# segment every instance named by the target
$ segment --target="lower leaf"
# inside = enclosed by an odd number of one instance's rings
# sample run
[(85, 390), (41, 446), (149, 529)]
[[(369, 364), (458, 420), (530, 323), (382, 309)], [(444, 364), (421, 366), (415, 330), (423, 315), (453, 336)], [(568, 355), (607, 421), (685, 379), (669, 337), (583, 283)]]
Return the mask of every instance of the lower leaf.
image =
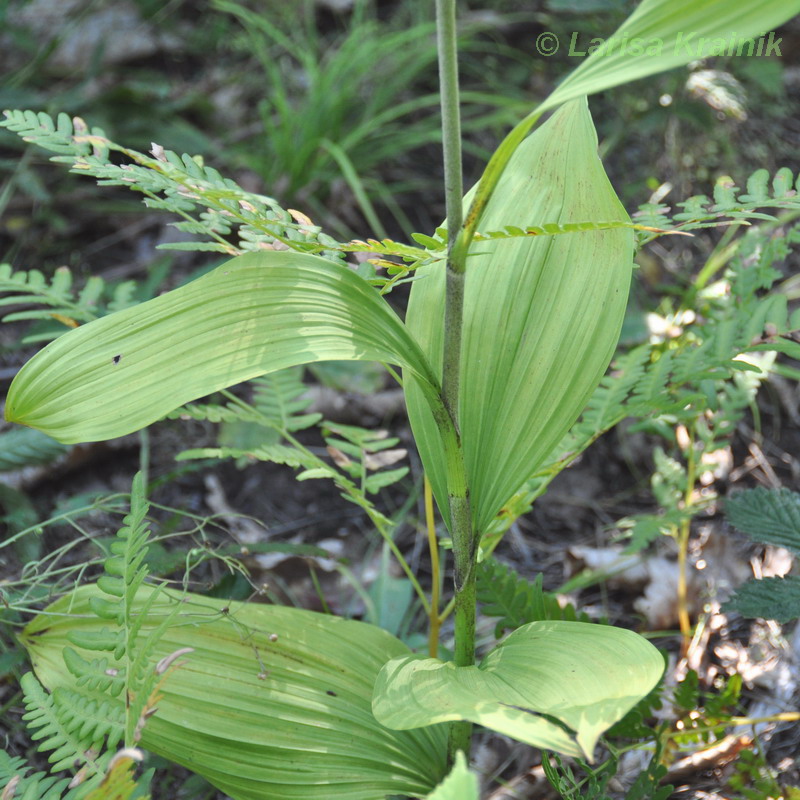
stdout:
[[(180, 602), (182, 608), (155, 648), (153, 663), (184, 648), (193, 648), (163, 682), (155, 715), (144, 725), (141, 746), (189, 768), (237, 800), (336, 800), (376, 800), (387, 795), (425, 796), (445, 774), (446, 744), (442, 727), (410, 731), (389, 730), (376, 721), (371, 710), (373, 687), (379, 670), (388, 659), (409, 654), (408, 647), (385, 631), (367, 624), (292, 608), (240, 603), (164, 590), (143, 620), (143, 633), (153, 628)], [(49, 690), (77, 683), (64, 664), (63, 648), (81, 635), (110, 625), (92, 614), (88, 602), (102, 593), (96, 586), (85, 586), (54, 603), (28, 625), (21, 636), (38, 678)], [(141, 610), (153, 589), (144, 586), (137, 594), (135, 607)], [(83, 652), (84, 657), (93, 658), (97, 653)]]
[(479, 666), (460, 667), (434, 659), (413, 655), (398, 656), (383, 667), (376, 683), (373, 707), (376, 718), (387, 727), (403, 730), (456, 720), (469, 720), (537, 747), (591, 760), (598, 737), (652, 690), (664, 670), (664, 661), (656, 648), (633, 632), (609, 626), (577, 622), (543, 621), (522, 626), (487, 655)]
[(466, 760), (462, 751), (458, 751), (453, 768), (443, 782), (439, 784), (435, 790), (427, 796), (426, 800), (479, 800), (478, 781), (476, 775), (469, 770)]

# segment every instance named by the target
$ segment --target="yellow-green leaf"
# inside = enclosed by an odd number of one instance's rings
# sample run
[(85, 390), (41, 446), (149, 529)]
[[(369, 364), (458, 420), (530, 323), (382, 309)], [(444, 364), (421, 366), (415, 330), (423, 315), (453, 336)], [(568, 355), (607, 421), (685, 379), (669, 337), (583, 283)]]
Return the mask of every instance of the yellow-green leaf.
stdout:
[[(385, 631), (367, 624), (293, 608), (234, 602), (165, 590), (146, 613), (141, 632), (146, 635), (180, 602), (180, 611), (150, 655), (151, 669), (163, 657), (189, 647), (193, 651), (180, 656), (184, 664), (170, 672), (162, 684), (156, 714), (147, 720), (140, 746), (193, 770), (236, 800), (376, 800), (387, 795), (424, 796), (445, 774), (446, 742), (442, 727), (402, 732), (385, 728), (376, 721), (371, 710), (372, 691), (379, 670), (387, 660), (410, 653), (406, 646)], [(21, 636), (40, 682), (51, 691), (60, 686), (78, 688), (64, 661), (62, 651), (79, 634), (97, 631), (111, 624), (92, 615), (88, 601), (101, 595), (97, 587), (89, 584), (55, 602), (25, 628)], [(140, 612), (153, 589), (145, 586), (136, 595), (135, 609)], [(87, 660), (98, 657), (95, 651), (81, 651)], [(109, 670), (122, 666), (110, 658)]]
[(663, 659), (655, 647), (634, 632), (603, 625), (573, 622), (551, 621), (530, 623), (516, 630), (484, 658), (480, 666), (456, 667), (453, 663), (411, 654), (395, 658), (382, 669), (375, 687), (373, 707), (377, 719), (389, 728), (406, 729), (457, 720), (469, 720), (537, 747), (591, 760), (598, 737), (654, 688), (664, 669)]
[[(714, 55), (724, 55), (757, 58), (783, 55), (788, 44), (773, 34), (775, 28), (800, 12), (799, 0), (766, 0), (759, 2), (742, 0), (644, 0), (618, 30), (605, 40), (605, 45), (587, 57), (546, 100), (536, 111), (541, 112), (578, 97), (591, 94)], [(753, 39), (753, 49), (745, 42), (749, 37)], [(743, 49), (736, 52), (743, 39)]]
[(426, 800), (479, 800), (479, 790), (477, 776), (469, 770), (463, 751), (457, 751), (455, 763), (451, 771), (445, 779), (432, 793), (427, 796)]
[(394, 312), (363, 279), (347, 268), (316, 256), (286, 251), (243, 254), (185, 286), (147, 302), (94, 321), (66, 333), (43, 349), (21, 369), (11, 386), (6, 403), (6, 419), (40, 429), (64, 443), (84, 442), (117, 437), (148, 425), (183, 404), (230, 385), (286, 367), (324, 360), (386, 361), (406, 368), (433, 396), (435, 380), (419, 348)]
[[(542, 462), (578, 416), (604, 372), (615, 349), (625, 309), (632, 268), (633, 232), (625, 228), (574, 232), (567, 235), (474, 242), (467, 262), (459, 414), (474, 524), (483, 532), (496, 513)], [(630, 222), (609, 182), (598, 157), (596, 136), (585, 99), (566, 105), (521, 145), (515, 153), (487, 207), (481, 226), (488, 230), (554, 223), (561, 226), (587, 220)], [(440, 370), (444, 319), (445, 271), (441, 263), (420, 268), (412, 288), (406, 323), (432, 363)], [(411, 425), (442, 513), (448, 517), (444, 462), (435, 424), (416, 380), (405, 380)]]

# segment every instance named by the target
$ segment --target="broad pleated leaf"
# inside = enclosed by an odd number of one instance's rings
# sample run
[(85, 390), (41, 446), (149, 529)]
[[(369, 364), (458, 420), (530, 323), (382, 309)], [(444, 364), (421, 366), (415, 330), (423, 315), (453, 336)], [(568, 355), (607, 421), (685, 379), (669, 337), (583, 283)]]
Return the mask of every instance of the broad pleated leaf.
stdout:
[[(577, 232), (566, 235), (474, 242), (467, 263), (459, 415), (474, 521), (481, 532), (507, 500), (537, 468), (576, 419), (606, 369), (617, 343), (631, 278), (634, 234), (626, 228)], [(520, 145), (505, 171), (480, 223), (489, 232), (510, 224), (522, 227), (552, 223), (560, 225), (588, 220), (629, 221), (606, 176), (597, 154), (596, 136), (585, 99), (568, 104)], [(421, 268), (412, 288), (406, 323), (430, 360), (440, 371), (444, 317), (445, 272), (441, 263)], [(406, 394), (413, 431), (442, 512), (448, 519), (444, 465), (436, 427), (416, 381), (406, 380)]]
[(430, 387), (430, 370), (418, 347), (393, 311), (363, 279), (347, 268), (318, 257), (286, 251), (243, 254), (185, 286), (147, 302), (81, 326), (52, 342), (23, 367), (13, 382), (6, 403), (6, 419), (40, 429), (62, 442), (94, 441), (119, 436), (146, 426), (180, 405), (220, 389), (275, 370), (321, 360), (353, 360), (384, 361), (400, 365), (416, 376), (423, 387)]
[(381, 671), (376, 685), (373, 707), (377, 719), (388, 727), (406, 729), (454, 720), (469, 720), (534, 746), (590, 760), (598, 737), (652, 690), (663, 672), (664, 662), (656, 648), (633, 632), (608, 626), (574, 622), (550, 621), (530, 623), (517, 630), (485, 657), (480, 666), (464, 667), (416, 655), (401, 656), (388, 663)]
[(427, 796), (426, 800), (479, 800), (479, 790), (477, 776), (469, 770), (463, 751), (458, 751), (453, 768), (445, 779), (432, 793)]
[[(782, 55), (788, 43), (781, 42), (781, 37), (769, 37), (771, 30), (800, 12), (800, 0), (768, 0), (761, 4), (740, 0), (644, 0), (618, 30), (608, 37), (605, 45), (583, 59), (578, 67), (538, 106), (512, 129), (493, 155), (485, 171), (475, 196), (474, 214), (481, 220), (483, 208), (508, 160), (543, 113), (571, 100), (683, 65), (714, 53), (735, 55), (741, 39), (754, 38), (753, 58)], [(587, 37), (576, 42), (575, 49), (581, 51), (580, 41), (589, 46)], [(560, 43), (565, 49), (572, 48), (572, 39)], [(732, 39), (734, 53), (729, 53)], [(746, 45), (743, 54), (749, 52)]]
[[(553, 108), (564, 102), (683, 65), (713, 55), (736, 55), (739, 41), (751, 36), (755, 41), (752, 57), (781, 56), (790, 45), (787, 39), (778, 44), (778, 50), (767, 52), (770, 31), (800, 12), (799, 0), (766, 0), (762, 3), (743, 0), (644, 0), (616, 32), (606, 40), (608, 48), (588, 55), (539, 108), (539, 112)], [(577, 40), (578, 49), (590, 39), (585, 35)], [(763, 34), (764, 40), (761, 50), (757, 50), (759, 39)], [(746, 44), (740, 57), (749, 57)]]
[[(141, 744), (146, 749), (185, 766), (203, 776), (235, 800), (378, 800), (386, 795), (422, 796), (431, 791), (445, 773), (445, 731), (441, 728), (402, 732), (385, 728), (376, 721), (371, 710), (372, 690), (379, 670), (388, 659), (410, 653), (405, 645), (385, 631), (367, 624), (297, 609), (240, 603), (169, 591), (148, 614), (142, 630), (145, 634), (180, 600), (183, 610), (158, 644), (152, 662), (187, 646), (194, 650), (180, 659), (187, 663), (171, 672), (163, 684), (156, 714), (146, 723)], [(105, 596), (94, 586), (86, 586), (57, 601), (27, 626), (22, 637), (39, 680), (49, 689), (75, 683), (61, 656), (69, 634), (95, 632), (111, 624), (91, 614), (89, 598)], [(151, 588), (140, 589), (136, 602), (143, 604)], [(83, 650), (84, 658), (95, 658), (98, 654)]]

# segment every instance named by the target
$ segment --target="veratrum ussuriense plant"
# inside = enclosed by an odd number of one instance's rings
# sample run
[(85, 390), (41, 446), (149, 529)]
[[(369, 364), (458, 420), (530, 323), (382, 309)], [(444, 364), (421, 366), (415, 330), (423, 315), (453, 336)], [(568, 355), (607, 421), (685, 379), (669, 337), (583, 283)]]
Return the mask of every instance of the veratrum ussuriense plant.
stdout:
[[(291, 251), (262, 250), (232, 259), (204, 277), (163, 296), (78, 327), (46, 347), (20, 370), (5, 404), (7, 419), (38, 428), (67, 443), (120, 436), (154, 422), (181, 404), (242, 381), (290, 366), (328, 360), (382, 361), (401, 366), (412, 427), (441, 512), (453, 540), (456, 639), (454, 662), (414, 655), (387, 643), (378, 673), (361, 670), (361, 685), (333, 687), (324, 648), (317, 658), (287, 659), (273, 675), (261, 649), (279, 658), (281, 650), (258, 639), (255, 653), (247, 637), (279, 627), (262, 609), (236, 607), (246, 648), (235, 648), (230, 632), (216, 641), (206, 625), (165, 625), (166, 650), (194, 648), (165, 684), (165, 700), (152, 720), (152, 745), (161, 755), (192, 766), (237, 799), (320, 797), (320, 786), (306, 786), (303, 773), (329, 770), (332, 796), (359, 798), (358, 763), (409, 779), (381, 784), (379, 792), (430, 791), (459, 750), (469, 751), (470, 723), (477, 723), (536, 746), (591, 760), (598, 737), (653, 688), (664, 663), (652, 645), (630, 631), (578, 622), (535, 622), (520, 627), (475, 665), (475, 574), (480, 538), (506, 500), (531, 476), (572, 424), (607, 366), (619, 333), (631, 275), (634, 228), (603, 172), (586, 95), (708, 55), (716, 37), (759, 35), (800, 11), (800, 1), (773, 0), (757, 4), (724, 0), (645, 0), (612, 38), (660, 40), (658, 50), (595, 52), (507, 136), (462, 207), (455, 41), (455, 0), (437, 0), (448, 203), (447, 261), (432, 258), (416, 275), (405, 324), (368, 282), (347, 267), (288, 242)], [(73, 134), (87, 149), (75, 167), (123, 181), (107, 158), (108, 140), (83, 128)], [(59, 618), (55, 627), (44, 614), (29, 627), (31, 649), (82, 624), (85, 617)], [(253, 776), (253, 766), (290, 736), (298, 754), (283, 768)], [(333, 621), (301, 613), (287, 627), (285, 640), (309, 641)], [(287, 693), (299, 710), (277, 709), (272, 719), (241, 706), (249, 691), (277, 702)], [(356, 623), (337, 626), (341, 649), (363, 650), (378, 634)], [(65, 666), (40, 654), (33, 662), (44, 685), (52, 689), (67, 679)], [(394, 747), (387, 729), (428, 731), (426, 761), (417, 761), (413, 736)], [(86, 586), (59, 602), (57, 612), (89, 603), (98, 589)], [(198, 167), (187, 197), (202, 196), (216, 176)], [(141, 627), (153, 626), (145, 590), (132, 601)], [(131, 167), (169, 177), (169, 161), (157, 156)], [(372, 697), (372, 716), (359, 714), (358, 734), (347, 725), (365, 692)], [(215, 196), (234, 215), (243, 210), (234, 188)], [(35, 132), (38, 117), (11, 116), (8, 127)], [(185, 602), (209, 616), (216, 603), (188, 596)], [(341, 725), (341, 749), (330, 745), (329, 730)], [(544, 112), (556, 110), (551, 118), (526, 139)], [(688, 32), (698, 47), (679, 47)], [(164, 591), (163, 603), (176, 604), (180, 598)], [(445, 740), (436, 724), (449, 723)], [(487, 235), (502, 228), (507, 238)]]

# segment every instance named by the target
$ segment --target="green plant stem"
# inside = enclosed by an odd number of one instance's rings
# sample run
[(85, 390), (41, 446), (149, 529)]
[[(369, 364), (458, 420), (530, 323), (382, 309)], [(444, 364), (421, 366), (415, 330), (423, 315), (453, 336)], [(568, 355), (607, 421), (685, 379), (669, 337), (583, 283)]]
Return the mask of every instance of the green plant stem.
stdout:
[[(433, 406), (434, 417), (442, 438), (446, 466), (450, 530), (453, 542), (455, 597), (455, 644), (454, 663), (459, 667), (475, 665), (476, 574), (475, 563), (476, 541), (472, 529), (468, 487), (460, 438), (450, 415), (440, 398), (440, 403)], [(448, 758), (452, 765), (459, 749), (469, 756), (472, 725), (466, 722), (455, 722), (450, 725), (448, 748)]]
[(436, 420), (444, 437), (447, 460), (448, 490), (455, 563), (456, 592), (460, 591), (470, 572), (473, 553), (469, 496), (464, 468), (458, 421), (458, 403), (465, 273), (465, 262), (454, 262), (450, 256), (461, 226), (462, 214), (462, 198), (461, 149), (457, 57), (456, 18), (456, 0), (436, 0), (438, 49), (440, 74), (445, 185), (449, 243), (448, 248), (443, 355), (442, 397), (448, 419)]
[[(462, 178), (456, 23), (456, 0), (436, 0), (437, 32), (439, 63), (448, 239), (442, 384), (442, 397), (452, 427), (442, 420), (448, 434), (448, 494), (453, 542), (455, 583), (455, 665), (470, 666), (474, 664), (476, 593), (475, 552), (469, 503), (469, 496), (459, 432), (458, 409), (466, 257), (453, 258), (462, 223)], [(460, 749), (469, 757), (472, 724), (465, 722), (451, 723), (448, 747), (448, 754), (451, 764)]]
[(139, 469), (142, 476), (142, 481), (144, 488), (145, 496), (147, 495), (147, 491), (149, 480), (150, 448), (149, 428), (144, 428), (139, 431), (140, 446)]
[[(472, 567), (466, 577), (466, 581), (456, 590), (455, 605), (455, 647), (454, 660), (457, 666), (461, 667), (474, 665), (475, 661), (476, 586), (476, 570)], [(468, 722), (453, 722), (450, 728), (448, 742), (448, 759), (452, 764), (459, 749), (469, 758), (472, 730), (472, 724)]]
[(461, 228), (463, 212), (462, 208), (463, 186), (461, 155), (461, 135), (458, 76), (456, 23), (456, 0), (436, 0), (437, 32), (441, 102), (443, 149), (448, 240), (448, 256), (446, 266), (446, 287), (443, 374), (442, 387), (445, 404), (457, 428), (458, 399), (466, 259), (454, 260), (452, 254)]

